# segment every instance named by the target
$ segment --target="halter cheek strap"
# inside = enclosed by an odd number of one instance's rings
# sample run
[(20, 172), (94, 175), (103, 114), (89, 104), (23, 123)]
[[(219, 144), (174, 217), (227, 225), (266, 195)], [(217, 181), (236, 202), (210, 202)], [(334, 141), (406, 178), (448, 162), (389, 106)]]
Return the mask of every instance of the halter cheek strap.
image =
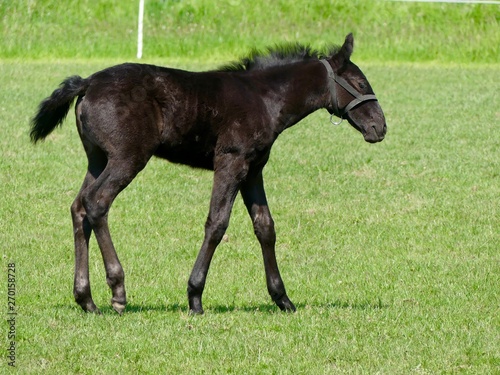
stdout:
[[(319, 60), (322, 62), (325, 67), (328, 73), (328, 84), (330, 93), (332, 98), (333, 110), (334, 114), (341, 118), (341, 121), (337, 123), (331, 119), (331, 122), (335, 125), (339, 125), (342, 121), (346, 113), (361, 103), (367, 101), (377, 100), (376, 96), (372, 94), (363, 95), (359, 92), (345, 80), (341, 77), (335, 74), (329, 62), (323, 59)], [(350, 93), (355, 98), (350, 102), (342, 109), (339, 108), (338, 103), (338, 97), (336, 88), (337, 84), (338, 84)]]

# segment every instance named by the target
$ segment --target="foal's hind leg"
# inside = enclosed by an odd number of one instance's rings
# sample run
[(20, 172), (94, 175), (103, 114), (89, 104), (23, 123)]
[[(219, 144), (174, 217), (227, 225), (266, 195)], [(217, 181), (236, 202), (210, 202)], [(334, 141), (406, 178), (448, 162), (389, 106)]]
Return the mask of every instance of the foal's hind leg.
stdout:
[(124, 159), (114, 160), (110, 159), (106, 167), (93, 184), (87, 187), (82, 193), (82, 202), (86, 212), (89, 223), (95, 234), (104, 262), (107, 282), (112, 291), (112, 297), (111, 302), (114, 309), (120, 314), (124, 311), (126, 303), (126, 295), (124, 283), (124, 272), (117, 255), (110, 234), (108, 224), (108, 214), (110, 206), (118, 194), (130, 183), (140, 170), (145, 166), (146, 162), (139, 162), (135, 159)]
[(294, 305), (289, 299), (286, 293), (285, 287), (278, 268), (275, 253), (275, 245), (276, 237), (273, 220), (270, 213), (267, 202), (263, 182), (262, 171), (260, 171), (252, 176), (249, 175), (247, 179), (240, 188), (243, 199), (252, 220), (255, 233), (261, 245), (264, 262), (268, 292), (273, 300), (281, 310), (285, 311), (294, 312), (296, 309)]
[(71, 207), (75, 247), (75, 263), (74, 286), (73, 292), (76, 302), (81, 306), (84, 311), (100, 313), (92, 299), (89, 276), (88, 254), (89, 248), (89, 241), (92, 230), (81, 200), (81, 194), (95, 179), (89, 170), (86, 175), (81, 189)]

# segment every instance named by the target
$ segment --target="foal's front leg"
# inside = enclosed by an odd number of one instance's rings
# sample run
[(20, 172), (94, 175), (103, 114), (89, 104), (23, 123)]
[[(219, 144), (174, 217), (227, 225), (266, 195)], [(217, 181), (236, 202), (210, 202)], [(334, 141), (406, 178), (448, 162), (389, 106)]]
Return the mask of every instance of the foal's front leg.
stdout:
[(231, 210), (238, 191), (240, 182), (246, 175), (247, 168), (245, 162), (241, 160), (235, 160), (233, 156), (228, 155), (222, 160), (218, 160), (216, 171), (214, 175), (214, 180), (209, 213), (205, 226), (205, 237), (190, 276), (187, 290), (190, 313), (195, 314), (203, 314), (202, 299), (202, 295), (211, 261), (216, 248), (220, 242), (228, 226)]
[(282, 311), (292, 312), (296, 311), (295, 305), (291, 302), (286, 293), (285, 287), (278, 268), (275, 252), (275, 246), (276, 236), (274, 227), (274, 223), (269, 210), (263, 184), (262, 169), (254, 175), (250, 177), (244, 182), (240, 188), (243, 199), (253, 223), (255, 233), (261, 245), (264, 262), (268, 292), (273, 300)]

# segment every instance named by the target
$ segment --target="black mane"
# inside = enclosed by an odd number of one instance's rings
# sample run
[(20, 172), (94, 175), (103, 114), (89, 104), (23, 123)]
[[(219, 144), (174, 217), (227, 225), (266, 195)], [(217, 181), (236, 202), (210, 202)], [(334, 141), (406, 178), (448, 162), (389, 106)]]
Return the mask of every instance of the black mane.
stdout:
[(341, 47), (335, 46), (330, 47), (325, 53), (312, 49), (309, 45), (304, 45), (296, 43), (278, 45), (266, 48), (263, 52), (256, 49), (252, 50), (249, 56), (242, 58), (238, 61), (233, 62), (218, 69), (218, 71), (238, 71), (261, 70), (271, 67), (281, 66), (300, 61), (311, 60), (316, 60), (324, 58), (329, 58), (338, 52)]

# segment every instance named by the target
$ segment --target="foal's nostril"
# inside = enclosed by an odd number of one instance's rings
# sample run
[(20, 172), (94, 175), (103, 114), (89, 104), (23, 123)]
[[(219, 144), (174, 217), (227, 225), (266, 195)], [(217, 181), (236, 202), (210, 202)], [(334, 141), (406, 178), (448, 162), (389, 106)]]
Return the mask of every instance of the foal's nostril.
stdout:
[(374, 135), (380, 140), (384, 139), (387, 129), (386, 123), (385, 122), (383, 126), (380, 130), (380, 126), (372, 125), (371, 127)]

